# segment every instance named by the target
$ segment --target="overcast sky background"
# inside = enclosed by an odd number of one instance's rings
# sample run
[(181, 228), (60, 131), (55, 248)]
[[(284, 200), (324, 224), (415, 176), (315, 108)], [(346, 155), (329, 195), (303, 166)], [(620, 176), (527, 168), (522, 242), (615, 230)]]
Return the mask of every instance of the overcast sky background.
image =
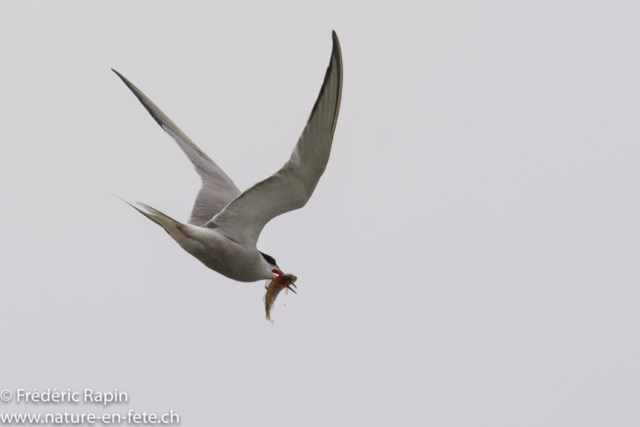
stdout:
[[(185, 426), (637, 426), (640, 421), (639, 263), (640, 245), (639, 11), (637, 2), (546, 1), (302, 2), (6, 2), (0, 3), (0, 105), (3, 141), (0, 145), (0, 195), (1, 205), (0, 388), (124, 390), (132, 402), (108, 407), (106, 412), (178, 412)], [(332, 28), (339, 34), (345, 66), (342, 105), (329, 166), (308, 206), (271, 221), (260, 238), (259, 249), (275, 257), (285, 272), (298, 275), (299, 294), (279, 297), (272, 325), (264, 319), (263, 283), (236, 283), (206, 268), (172, 241), (161, 229), (110, 194), (145, 203), (186, 221), (200, 183), (188, 160), (109, 68), (117, 69), (141, 89), (244, 189), (274, 172), (287, 160), (315, 101), (330, 57)], [(96, 406), (18, 405), (0, 404), (0, 412), (103, 412)]]

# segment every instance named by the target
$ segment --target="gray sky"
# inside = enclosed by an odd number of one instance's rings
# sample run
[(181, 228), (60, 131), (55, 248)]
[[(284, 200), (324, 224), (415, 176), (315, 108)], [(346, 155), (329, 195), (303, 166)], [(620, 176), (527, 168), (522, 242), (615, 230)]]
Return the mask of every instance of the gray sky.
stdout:
[[(24, 2), (0, 2), (0, 103), (3, 139), (0, 149), (0, 197), (2, 209), (0, 324), (4, 326), (0, 368), (0, 389), (123, 390), (130, 394), (131, 403), (108, 406), (107, 411), (179, 412), (184, 426), (636, 426), (640, 421), (639, 257), (640, 253), (640, 157), (639, 8), (636, 2), (357, 2), (353, 1), (291, 2)], [(138, 86), (244, 189), (276, 171), (289, 156), (318, 94), (330, 55), (332, 28), (339, 34), (345, 64), (342, 106), (328, 168), (308, 206), (271, 221), (260, 238), (259, 249), (274, 256), (284, 271), (298, 275), (299, 294), (279, 297), (272, 325), (263, 319), (263, 283), (238, 284), (202, 266), (153, 224), (110, 194), (145, 202), (178, 219), (187, 219), (200, 181), (186, 158), (109, 68), (114, 67)], [(67, 405), (20, 405), (0, 403), (0, 412), (56, 412)], [(103, 412), (102, 407), (70, 406), (74, 412)]]

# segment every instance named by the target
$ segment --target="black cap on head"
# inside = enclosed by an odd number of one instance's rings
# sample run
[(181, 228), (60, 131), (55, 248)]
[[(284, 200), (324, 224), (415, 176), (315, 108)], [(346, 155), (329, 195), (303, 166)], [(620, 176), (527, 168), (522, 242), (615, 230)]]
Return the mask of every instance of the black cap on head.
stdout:
[(262, 256), (268, 263), (277, 267), (277, 264), (275, 259), (269, 255), (261, 252), (260, 253)]

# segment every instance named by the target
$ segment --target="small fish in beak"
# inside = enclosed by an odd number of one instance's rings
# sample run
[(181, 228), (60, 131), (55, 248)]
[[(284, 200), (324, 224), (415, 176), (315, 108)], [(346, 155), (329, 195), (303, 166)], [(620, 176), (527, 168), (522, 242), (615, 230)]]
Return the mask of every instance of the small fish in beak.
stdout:
[(273, 322), (270, 317), (270, 313), (273, 308), (274, 304), (279, 293), (284, 289), (289, 289), (293, 292), (296, 293), (292, 287), (297, 288), (294, 282), (297, 281), (297, 277), (292, 274), (285, 274), (272, 279), (267, 289), (267, 291), (264, 298), (266, 314), (266, 319)]

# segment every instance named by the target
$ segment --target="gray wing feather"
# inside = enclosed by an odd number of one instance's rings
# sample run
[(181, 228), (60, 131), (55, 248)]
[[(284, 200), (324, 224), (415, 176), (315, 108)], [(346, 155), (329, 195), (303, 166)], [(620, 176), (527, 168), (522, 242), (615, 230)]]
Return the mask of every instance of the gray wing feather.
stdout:
[(148, 98), (134, 85), (117, 71), (112, 69), (122, 80), (125, 84), (134, 94), (154, 119), (176, 142), (192, 163), (200, 176), (203, 184), (196, 198), (189, 222), (194, 225), (202, 226), (222, 210), (225, 206), (239, 195), (240, 191), (226, 173), (214, 162), (185, 134)]
[(333, 48), (331, 58), (323, 84), (306, 126), (289, 159), (277, 173), (248, 189), (235, 199), (210, 221), (205, 226), (219, 229), (220, 232), (235, 241), (249, 245), (255, 245), (264, 226), (273, 218), (289, 211), (301, 208), (307, 203), (326, 167), (329, 158), (340, 106), (342, 87), (342, 58), (338, 39), (334, 30), (333, 35)]

